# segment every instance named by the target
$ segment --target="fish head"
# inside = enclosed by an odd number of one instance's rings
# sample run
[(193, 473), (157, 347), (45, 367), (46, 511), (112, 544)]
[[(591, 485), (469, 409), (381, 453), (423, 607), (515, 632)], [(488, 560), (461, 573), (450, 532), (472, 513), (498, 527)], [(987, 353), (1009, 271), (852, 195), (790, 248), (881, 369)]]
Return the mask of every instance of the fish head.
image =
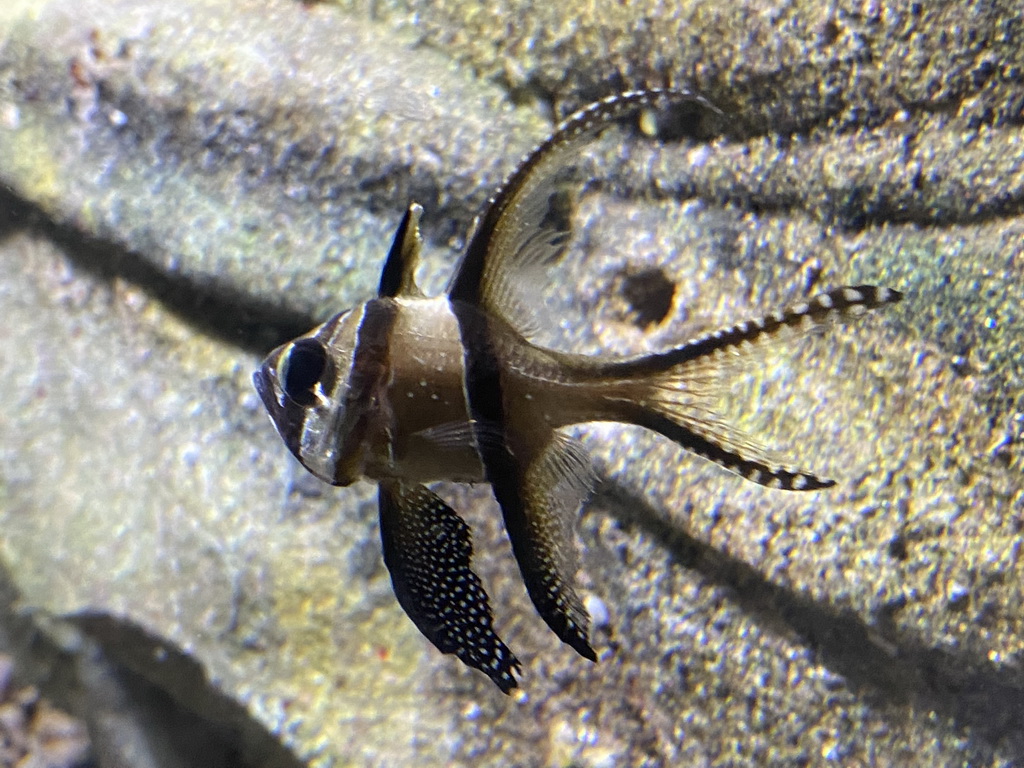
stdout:
[(254, 384), (279, 434), (292, 453), (306, 469), (322, 480), (333, 485), (348, 485), (364, 475), (367, 393), (351, 384), (361, 311), (355, 310), (341, 313), (307, 333), (280, 346), (269, 353), (253, 376)]

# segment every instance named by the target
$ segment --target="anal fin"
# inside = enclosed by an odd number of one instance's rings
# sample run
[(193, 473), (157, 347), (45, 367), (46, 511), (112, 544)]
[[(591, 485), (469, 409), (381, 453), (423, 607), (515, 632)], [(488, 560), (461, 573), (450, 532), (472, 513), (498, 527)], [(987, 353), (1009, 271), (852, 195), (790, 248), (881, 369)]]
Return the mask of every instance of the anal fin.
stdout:
[[(555, 433), (547, 444), (517, 470), (518, 482), (514, 491), (506, 482), (492, 483), (503, 512), (507, 530), (529, 595), (539, 614), (560, 639), (592, 662), (597, 658), (589, 640), (589, 618), (576, 589), (577, 563), (574, 520), (580, 505), (592, 487), (594, 477), (584, 448), (565, 436)], [(523, 458), (524, 451), (520, 450), (517, 455)]]

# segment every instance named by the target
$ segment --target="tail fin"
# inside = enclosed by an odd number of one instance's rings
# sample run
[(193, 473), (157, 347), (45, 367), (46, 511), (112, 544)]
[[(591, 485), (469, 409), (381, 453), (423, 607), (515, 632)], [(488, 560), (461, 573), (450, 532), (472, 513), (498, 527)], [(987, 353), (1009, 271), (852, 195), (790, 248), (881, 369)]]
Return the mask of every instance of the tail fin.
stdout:
[(720, 373), (731, 365), (730, 357), (790, 331), (798, 333), (808, 332), (835, 318), (860, 316), (870, 309), (899, 301), (903, 294), (889, 289), (871, 286), (837, 288), (804, 302), (755, 320), (746, 321), (693, 340), (675, 349), (612, 365), (606, 372), (635, 382), (643, 388), (637, 403), (623, 406), (630, 412), (624, 415), (631, 422), (658, 432), (685, 448), (759, 484), (789, 490), (813, 490), (832, 486), (836, 482), (792, 466), (786, 459), (720, 419), (713, 410)]

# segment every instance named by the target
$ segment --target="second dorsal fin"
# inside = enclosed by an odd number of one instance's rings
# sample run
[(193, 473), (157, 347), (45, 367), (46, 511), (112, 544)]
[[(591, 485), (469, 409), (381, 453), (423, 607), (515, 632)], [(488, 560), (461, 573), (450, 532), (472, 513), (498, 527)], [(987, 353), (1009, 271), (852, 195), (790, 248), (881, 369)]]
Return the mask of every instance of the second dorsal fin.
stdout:
[[(573, 210), (584, 180), (573, 178), (571, 159), (578, 150), (621, 117), (632, 111), (646, 108), (688, 103), (715, 110), (703, 97), (685, 89), (653, 88), (618, 93), (580, 110), (561, 123), (550, 136), (524, 157), (483, 209), (448, 291), (450, 300), (481, 306), (519, 328), (521, 307), (510, 287), (523, 279), (524, 268), (544, 263), (561, 253), (572, 236)], [(568, 184), (562, 174), (570, 170)]]
[(416, 297), (423, 295), (415, 282), (415, 274), (420, 258), (422, 243), (419, 227), (419, 221), (423, 211), (422, 205), (412, 202), (406, 212), (397, 230), (381, 276), (378, 292), (379, 297), (409, 296)]

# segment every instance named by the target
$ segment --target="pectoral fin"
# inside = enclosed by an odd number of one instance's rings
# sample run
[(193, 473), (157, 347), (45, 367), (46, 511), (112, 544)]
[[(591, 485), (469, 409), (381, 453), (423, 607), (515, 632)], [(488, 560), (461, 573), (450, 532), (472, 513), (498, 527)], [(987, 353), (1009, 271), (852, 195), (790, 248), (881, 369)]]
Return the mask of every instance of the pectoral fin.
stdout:
[(444, 501), (425, 487), (396, 482), (381, 482), (379, 489), (379, 506), (384, 559), (390, 573), (398, 601), (419, 629), (440, 651), (457, 655), (464, 663), (486, 673), (505, 694), (518, 685), (513, 673), (520, 668), (518, 660), (492, 629), (492, 610), (481, 581), (471, 568), (472, 543), (469, 527)]

